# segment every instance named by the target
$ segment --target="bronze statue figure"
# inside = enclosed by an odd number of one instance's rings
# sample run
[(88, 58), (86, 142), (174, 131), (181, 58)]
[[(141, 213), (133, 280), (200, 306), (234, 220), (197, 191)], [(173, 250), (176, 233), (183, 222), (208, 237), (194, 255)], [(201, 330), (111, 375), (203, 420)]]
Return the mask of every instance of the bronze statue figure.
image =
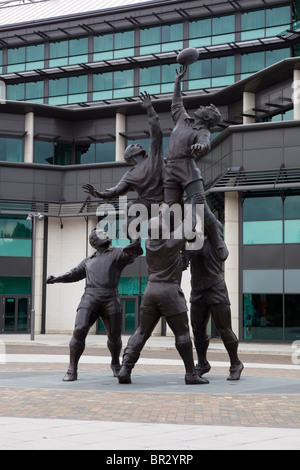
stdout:
[(122, 310), (118, 290), (118, 285), (122, 271), (127, 265), (133, 263), (136, 257), (144, 253), (138, 240), (123, 248), (119, 247), (111, 247), (111, 241), (106, 232), (94, 228), (89, 237), (89, 241), (92, 247), (96, 250), (94, 254), (84, 259), (77, 267), (58, 277), (49, 276), (46, 284), (63, 283), (69, 283), (86, 279), (85, 291), (78, 306), (73, 335), (70, 344), (70, 361), (68, 369), (62, 381), (73, 381), (77, 379), (78, 362), (85, 348), (85, 340), (92, 325), (101, 317), (107, 332), (108, 340), (107, 344), (111, 355), (111, 366), (114, 376), (118, 375), (120, 364), (119, 358), (122, 347), (121, 333), (122, 317)]
[[(238, 340), (232, 329), (231, 322), (231, 313), (230, 302), (225, 281), (223, 275), (223, 258), (220, 257), (220, 253), (208, 235), (205, 238), (203, 248), (197, 252), (190, 252), (191, 258), (191, 287), (192, 287), (190, 300), (191, 304), (191, 322), (194, 338), (194, 342), (198, 358), (198, 363), (195, 368), (201, 376), (210, 371), (211, 366), (207, 360), (207, 352), (209, 344), (209, 339), (206, 332), (207, 325), (211, 314), (226, 349), (229, 355), (231, 365), (228, 380), (239, 380), (244, 367), (238, 356)], [(223, 228), (222, 224), (215, 218), (215, 226), (222, 237)]]
[[(177, 229), (180, 233), (172, 235), (170, 239), (164, 239), (163, 234), (165, 220), (160, 216), (149, 221), (149, 237), (146, 243), (146, 259), (149, 275), (148, 282), (143, 297), (140, 309), (141, 313), (140, 324), (129, 340), (123, 356), (122, 366), (118, 378), (120, 383), (131, 383), (131, 372), (137, 361), (143, 348), (161, 317), (165, 317), (168, 324), (175, 336), (175, 346), (184, 363), (186, 372), (185, 379), (185, 384), (207, 384), (208, 382), (197, 374), (194, 363), (192, 342), (190, 336), (186, 301), (180, 286), (182, 273), (181, 251), (186, 242), (186, 238), (182, 237), (182, 226)], [(160, 230), (160, 237), (156, 239), (151, 239), (151, 231), (156, 224)]]

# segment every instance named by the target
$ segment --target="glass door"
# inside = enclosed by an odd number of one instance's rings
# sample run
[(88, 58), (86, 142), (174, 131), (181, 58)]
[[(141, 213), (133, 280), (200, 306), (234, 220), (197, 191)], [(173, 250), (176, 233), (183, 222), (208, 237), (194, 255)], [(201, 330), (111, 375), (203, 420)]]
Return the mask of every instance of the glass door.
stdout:
[(29, 311), (30, 297), (16, 296), (0, 296), (0, 321), (1, 333), (26, 333), (30, 331), (30, 324)]

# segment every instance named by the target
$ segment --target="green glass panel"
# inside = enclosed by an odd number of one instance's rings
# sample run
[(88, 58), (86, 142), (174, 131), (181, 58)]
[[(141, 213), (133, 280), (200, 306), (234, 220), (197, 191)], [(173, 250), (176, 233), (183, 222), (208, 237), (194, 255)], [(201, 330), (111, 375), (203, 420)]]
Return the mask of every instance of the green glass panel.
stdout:
[(134, 88), (133, 90), (134, 82), (134, 71), (132, 70), (125, 70), (123, 71), (118, 71), (114, 72), (114, 82), (113, 97), (115, 98), (119, 98), (123, 97), (132, 96), (134, 95)]
[(235, 61), (234, 56), (230, 56), (226, 57), (216, 58), (212, 59), (212, 77), (216, 77), (221, 76), (223, 77), (227, 75), (230, 76), (230, 75), (234, 75), (235, 69)]
[(93, 77), (93, 90), (96, 91), (111, 91), (113, 87), (113, 73), (111, 72), (106, 72), (108, 73), (99, 74), (95, 74)]
[(135, 307), (136, 301), (134, 300), (125, 300), (125, 333), (130, 334), (134, 332), (135, 330)]
[(212, 35), (213, 33), (212, 42), (213, 45), (226, 43), (229, 42), (233, 42), (235, 39), (235, 15), (223, 15), (225, 16), (214, 17), (212, 21)]
[(31, 279), (28, 277), (0, 277), (0, 294), (3, 295), (30, 295), (31, 291)]
[(66, 104), (67, 104), (68, 95), (67, 97), (68, 89), (68, 79), (66, 78), (61, 78), (59, 79), (55, 79), (49, 80), (49, 104), (53, 105)]
[(300, 220), (285, 220), (284, 223), (284, 231), (285, 231), (284, 235), (284, 239), (285, 243), (289, 244), (290, 243), (300, 243)]
[(96, 163), (109, 162), (114, 162), (115, 160), (115, 149), (116, 147), (115, 142), (106, 142), (102, 143), (97, 143), (96, 146)]
[(0, 161), (21, 162), (23, 158), (23, 141), (20, 139), (18, 139), (0, 138)]
[(54, 146), (54, 161), (56, 165), (70, 165), (71, 163), (71, 145), (62, 143), (55, 143)]
[(114, 44), (114, 58), (122, 58), (130, 56), (134, 56), (134, 32), (133, 30), (131, 31), (127, 31), (123, 32), (115, 33)]
[(211, 18), (203, 18), (205, 19), (201, 19), (194, 21), (190, 21), (189, 26), (189, 38), (191, 39), (202, 38), (206, 38), (212, 35), (212, 22)]
[(77, 64), (80, 63), (84, 63), (88, 61), (88, 37), (84, 38), (73, 39), (69, 41), (69, 65)]
[(7, 257), (31, 257), (31, 240), (19, 239), (4, 238), (0, 238), (0, 256)]
[(183, 24), (181, 23), (175, 23), (177, 24), (163, 25), (162, 28), (162, 42), (161, 51), (164, 52), (168, 51), (179, 50), (183, 48)]
[(68, 65), (69, 44), (68, 40), (66, 40), (62, 41), (50, 42), (50, 58), (49, 65), (50, 67), (54, 67)]
[(284, 205), (284, 215), (285, 219), (300, 219), (300, 195), (295, 195), (297, 196), (288, 196), (285, 198)]
[(18, 216), (6, 216), (2, 215), (0, 218), (0, 238), (24, 238), (31, 239), (32, 235), (32, 223), (30, 220), (26, 220), (26, 217)]
[(39, 81), (35, 82), (30, 82), (26, 83), (25, 94), (26, 92), (26, 100), (37, 102), (37, 101), (42, 103), (43, 102), (44, 90), (44, 81)]
[(280, 220), (275, 221), (267, 221), (245, 222), (243, 224), (243, 242), (245, 245), (258, 244), (279, 244), (283, 243), (283, 222)]
[[(138, 295), (139, 293), (139, 278), (137, 277), (121, 277), (119, 284), (119, 291), (120, 295)], [(124, 241), (126, 242), (124, 246), (128, 245), (128, 240)]]
[(96, 144), (85, 144), (81, 145), (76, 145), (75, 152), (76, 156), (75, 157), (75, 164), (88, 164), (95, 163), (95, 150)]
[(11, 332), (15, 330), (15, 313), (16, 299), (12, 298), (13, 299), (6, 298), (4, 302), (4, 331), (7, 332)]
[(245, 198), (243, 205), (243, 221), (266, 220), (275, 220), (282, 219), (283, 215), (283, 210), (282, 199), (278, 195), (273, 197), (265, 197)]
[(34, 160), (35, 163), (48, 164), (53, 164), (54, 162), (54, 146), (53, 142), (52, 142), (35, 141)]
[(153, 53), (160, 52), (161, 48), (161, 42), (160, 38), (161, 34), (161, 30), (160, 26), (156, 26), (154, 27), (146, 28), (142, 28), (140, 31), (140, 55), (150, 54)]
[(141, 68), (139, 69), (140, 75), (140, 87), (142, 87), (154, 84), (160, 84), (160, 70), (161, 70), (160, 66), (155, 66), (153, 67)]
[(106, 34), (102, 35), (96, 36), (94, 38), (94, 61), (99, 61), (113, 59), (114, 38), (113, 34)]
[(282, 48), (284, 49), (279, 49), (270, 51), (266, 51), (266, 67), (267, 67), (274, 64), (275, 63), (290, 57), (291, 55), (290, 48)]
[(251, 72), (252, 73), (260, 70), (264, 68), (265, 60), (264, 52), (260, 52), (246, 54), (242, 54), (241, 57), (241, 72), (243, 73), (247, 73)]
[(283, 339), (283, 296), (279, 294), (246, 294), (244, 297), (243, 339), (246, 340), (267, 340), (271, 341)]
[(25, 86), (24, 82), (19, 84), (7, 85), (7, 98), (8, 100), (17, 101), (24, 101), (25, 95)]
[(70, 77), (69, 80), (69, 89), (68, 102), (71, 103), (75, 103), (88, 101), (87, 100), (88, 76), (76, 76), (74, 77)]
[(27, 46), (26, 51), (26, 70), (33, 70), (41, 68), (44, 68), (44, 44), (36, 44), (38, 45)]
[(242, 13), (241, 27), (242, 31), (241, 36), (242, 41), (254, 39), (261, 38), (265, 37), (265, 12), (264, 8), (259, 10), (255, 10)]
[(26, 51), (25, 47), (20, 47), (16, 48), (8, 48), (7, 55), (7, 72), (9, 73), (21, 71), (25, 71), (26, 67), (25, 65), (26, 57)]
[(289, 4), (284, 6), (277, 7), (271, 8), (267, 8), (266, 13), (266, 25), (267, 27), (279, 25), (289, 25), (290, 23), (290, 18), (291, 12)]

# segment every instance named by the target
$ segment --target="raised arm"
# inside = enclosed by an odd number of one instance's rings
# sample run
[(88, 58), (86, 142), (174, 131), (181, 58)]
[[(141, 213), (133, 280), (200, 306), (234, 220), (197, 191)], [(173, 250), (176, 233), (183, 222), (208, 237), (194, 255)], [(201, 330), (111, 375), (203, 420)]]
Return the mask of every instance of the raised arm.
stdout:
[(129, 184), (124, 181), (121, 179), (120, 181), (115, 187), (109, 188), (102, 192), (98, 192), (91, 184), (87, 184), (82, 186), (85, 192), (97, 198), (110, 200), (113, 199), (118, 196), (126, 194), (131, 188), (130, 188)]
[(140, 93), (140, 98), (142, 102), (141, 105), (147, 112), (149, 122), (150, 130), (150, 142), (151, 140), (149, 155), (151, 159), (157, 158), (161, 160), (161, 164), (163, 161), (163, 135), (161, 127), (159, 118), (153, 107), (150, 95), (146, 92), (143, 93)]
[(176, 70), (176, 75), (174, 89), (173, 94), (172, 105), (179, 104), (183, 105), (182, 104), (181, 82), (187, 70), (187, 66), (181, 66), (179, 70), (180, 71)]

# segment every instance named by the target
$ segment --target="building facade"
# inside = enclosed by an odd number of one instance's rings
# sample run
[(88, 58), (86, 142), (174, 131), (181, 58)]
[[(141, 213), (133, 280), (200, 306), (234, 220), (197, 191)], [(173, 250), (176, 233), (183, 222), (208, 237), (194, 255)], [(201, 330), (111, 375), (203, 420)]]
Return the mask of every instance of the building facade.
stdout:
[[(136, 141), (149, 149), (149, 128), (146, 114), (140, 105), (139, 92), (149, 92), (163, 129), (165, 151), (173, 125), (170, 108), (179, 51), (186, 47), (197, 47), (200, 59), (190, 67), (183, 83), (184, 105), (191, 115), (201, 105), (215, 104), (223, 114), (220, 125), (213, 130), (211, 151), (199, 164), (205, 182), (207, 198), (216, 215), (224, 224), (225, 239), (230, 251), (224, 270), (232, 307), (233, 328), (241, 341), (293, 341), (300, 338), (300, 92), (300, 2), (278, 0), (208, 1), (137, 1), (133, 0), (110, 2), (82, 1), (40, 0), (25, 2), (0, 0), (0, 329), (0, 333), (70, 333), (73, 328), (75, 312), (84, 288), (84, 281), (75, 284), (46, 286), (47, 275), (58, 275), (77, 265), (90, 251), (88, 234), (98, 221), (100, 201), (87, 196), (81, 185), (89, 183), (101, 190), (114, 186), (129, 168), (122, 156), (127, 145)], [(147, 280), (147, 267), (143, 256), (124, 270), (119, 287), (124, 311), (123, 331), (129, 335), (138, 324), (139, 305)], [(125, 200), (114, 201), (117, 218), (113, 245), (126, 244), (127, 240), (118, 238), (119, 228), (123, 222)], [(190, 276), (188, 270), (183, 276), (183, 287), (188, 301)], [(168, 334), (163, 321), (154, 333)], [(92, 331), (100, 334), (104, 330), (100, 321)]]

